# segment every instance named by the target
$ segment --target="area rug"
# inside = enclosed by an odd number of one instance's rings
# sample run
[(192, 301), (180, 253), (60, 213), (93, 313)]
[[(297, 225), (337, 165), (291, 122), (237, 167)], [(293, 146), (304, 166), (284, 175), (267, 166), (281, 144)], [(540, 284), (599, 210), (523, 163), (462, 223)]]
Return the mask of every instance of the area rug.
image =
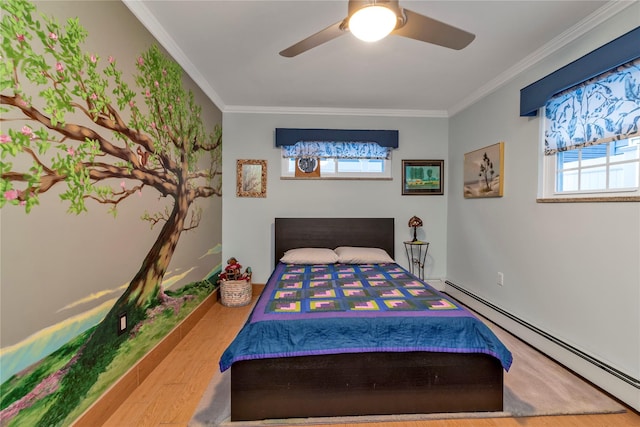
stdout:
[(280, 419), (245, 422), (230, 422), (230, 370), (215, 375), (204, 394), (189, 424), (190, 427), (209, 426), (238, 427), (348, 424), (463, 418), (519, 417), (557, 415), (608, 413), (624, 412), (626, 408), (593, 386), (494, 324), (483, 319), (513, 354), (514, 361), (510, 371), (504, 375), (504, 410), (500, 412), (449, 413), (437, 414), (380, 415), (349, 417), (326, 417), (295, 419)]

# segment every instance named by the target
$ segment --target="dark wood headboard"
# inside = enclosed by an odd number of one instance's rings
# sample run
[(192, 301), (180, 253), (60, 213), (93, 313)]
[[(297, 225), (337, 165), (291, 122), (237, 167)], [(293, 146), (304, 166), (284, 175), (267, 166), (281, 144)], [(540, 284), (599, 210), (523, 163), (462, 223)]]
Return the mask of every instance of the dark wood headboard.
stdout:
[(395, 257), (394, 250), (394, 218), (275, 218), (275, 249), (274, 253), (276, 266), (286, 250), (304, 247), (329, 248), (333, 249), (339, 246), (353, 246), (382, 248), (393, 258)]

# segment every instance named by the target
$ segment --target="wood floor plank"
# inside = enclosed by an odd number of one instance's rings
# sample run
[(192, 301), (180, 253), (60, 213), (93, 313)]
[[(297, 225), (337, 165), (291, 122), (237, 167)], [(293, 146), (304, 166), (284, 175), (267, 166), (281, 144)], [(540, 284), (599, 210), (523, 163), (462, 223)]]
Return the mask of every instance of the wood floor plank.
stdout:
[[(175, 347), (171, 352), (149, 375), (138, 388), (134, 390), (124, 404), (116, 409), (103, 427), (158, 427), (177, 426), (186, 427), (214, 373), (218, 371), (218, 361), (223, 351), (233, 339), (249, 315), (252, 305), (234, 308), (224, 307), (219, 302), (212, 305), (188, 334)], [(632, 410), (620, 414), (510, 418), (465, 419), (397, 422), (391, 423), (344, 424), (333, 427), (522, 427), (640, 427), (640, 414)]]

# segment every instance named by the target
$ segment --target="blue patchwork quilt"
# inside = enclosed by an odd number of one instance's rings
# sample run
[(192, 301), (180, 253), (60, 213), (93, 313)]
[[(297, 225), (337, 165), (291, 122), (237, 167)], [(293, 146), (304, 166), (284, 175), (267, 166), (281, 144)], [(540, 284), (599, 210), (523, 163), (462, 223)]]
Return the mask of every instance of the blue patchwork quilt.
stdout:
[(498, 358), (506, 371), (512, 363), (512, 355), (487, 326), (467, 310), (423, 281), (419, 280), (397, 264), (369, 264), (289, 265), (281, 263), (276, 266), (249, 318), (237, 336), (220, 358), (220, 371), (228, 369), (235, 361), (254, 359), (342, 353), (423, 351), (461, 353), (485, 353)]

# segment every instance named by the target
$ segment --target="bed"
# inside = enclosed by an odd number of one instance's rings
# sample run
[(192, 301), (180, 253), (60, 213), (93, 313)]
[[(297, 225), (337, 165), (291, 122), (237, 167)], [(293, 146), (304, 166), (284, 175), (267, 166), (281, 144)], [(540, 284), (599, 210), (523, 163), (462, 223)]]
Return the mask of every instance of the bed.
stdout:
[[(220, 370), (231, 369), (231, 421), (341, 416), (490, 411), (501, 411), (503, 407), (503, 373), (511, 365), (511, 354), (484, 324), (453, 300), (432, 288), (395, 263), (365, 264), (284, 264), (279, 261), (288, 250), (298, 248), (333, 248), (344, 246), (380, 248), (394, 258), (394, 218), (276, 218), (274, 230), (274, 270), (249, 318), (220, 360)], [(325, 310), (314, 310), (309, 302), (299, 303), (295, 300), (302, 295), (347, 294), (345, 288), (366, 284), (369, 294), (377, 293), (377, 309), (364, 314), (355, 310), (317, 305)], [(395, 306), (386, 297), (408, 292), (423, 297), (407, 302), (414, 305), (398, 313)], [(296, 289), (304, 277), (306, 287), (320, 282), (314, 279), (331, 278), (331, 285), (304, 291)], [(288, 292), (287, 300), (294, 309), (283, 313), (282, 292)], [(463, 335), (472, 337), (473, 345), (463, 344)], [(353, 302), (335, 302), (336, 306)]]

